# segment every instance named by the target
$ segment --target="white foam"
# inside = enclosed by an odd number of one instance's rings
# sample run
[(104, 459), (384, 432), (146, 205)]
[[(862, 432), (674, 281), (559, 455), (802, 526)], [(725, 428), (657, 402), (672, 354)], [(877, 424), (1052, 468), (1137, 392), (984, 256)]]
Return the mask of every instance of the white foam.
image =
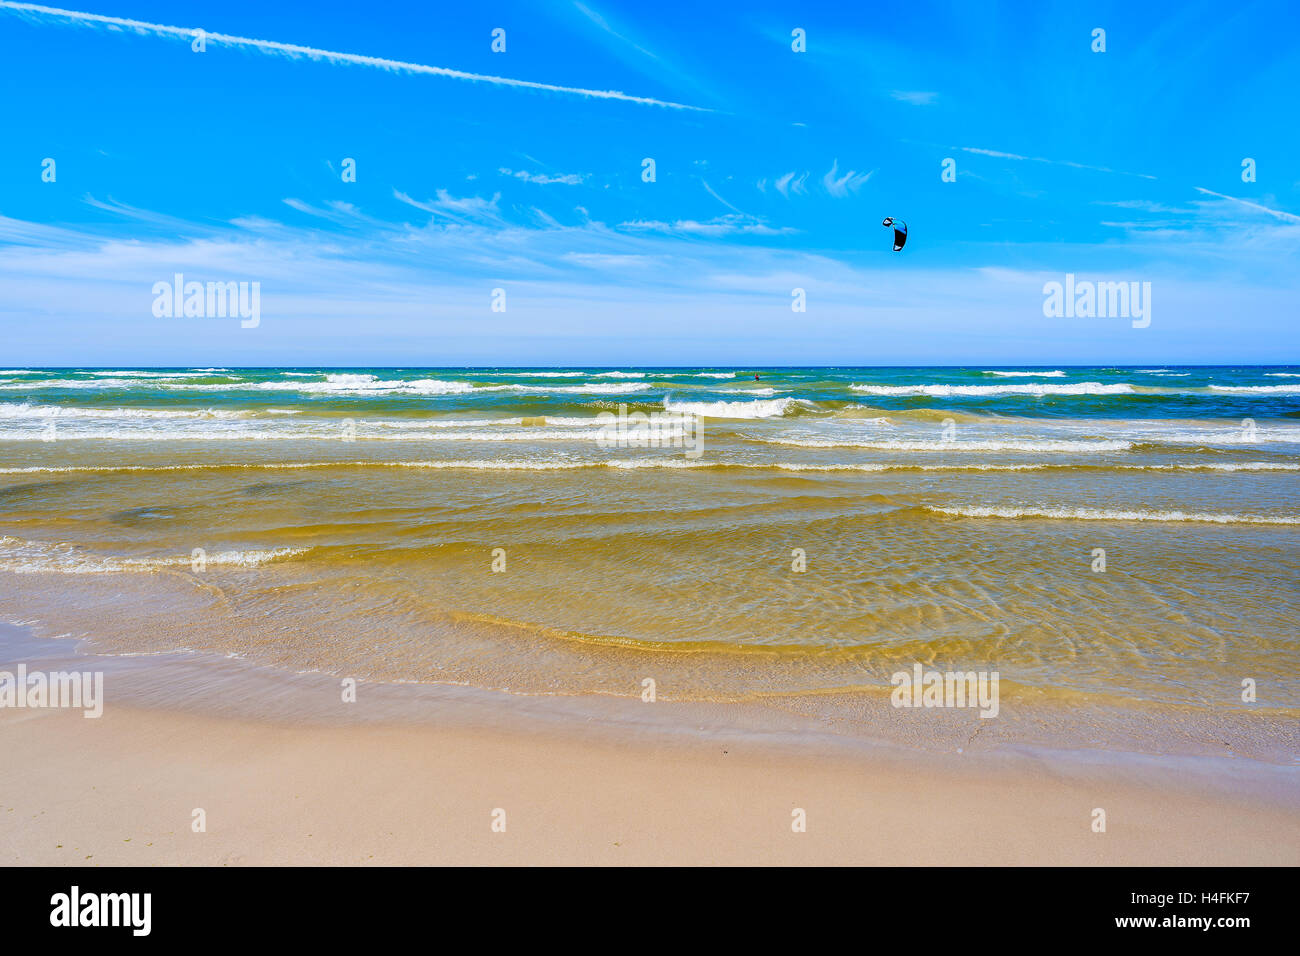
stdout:
[(1264, 393), (1273, 394), (1300, 394), (1300, 385), (1268, 385), (1246, 386), (1226, 386), (1210, 385), (1209, 388), (1214, 391), (1238, 394)]
[[(88, 574), (148, 572), (191, 567), (191, 556), (148, 558), (130, 558), (96, 554), (69, 543), (46, 543), (0, 536), (0, 570), (16, 573), (49, 573)], [(207, 554), (204, 559), (207, 566), (232, 566), (255, 568), (279, 560), (303, 554), (311, 549), (282, 547), (274, 549), (229, 550)]]
[(1133, 447), (1133, 442), (1116, 440), (1085, 441), (1065, 440), (974, 440), (970, 441), (906, 440), (853, 441), (853, 440), (776, 438), (759, 440), (774, 444), (819, 448), (848, 447), (895, 451), (950, 452), (999, 452), (1004, 451), (1039, 452), (1094, 453), (1125, 451)]
[(729, 372), (700, 372), (696, 373), (682, 372), (668, 372), (666, 373), (653, 373), (651, 377), (660, 378), (670, 378), (689, 377), (719, 379), (734, 379), (737, 373)]
[(251, 413), (247, 411), (207, 409), (194, 410), (184, 409), (147, 409), (122, 407), (109, 409), (101, 409), (52, 405), (33, 405), (26, 403), (0, 403), (0, 418), (47, 420), (51, 418), (128, 419), (227, 419), (248, 418)]
[(1213, 523), (1228, 524), (1262, 524), (1291, 525), (1300, 524), (1300, 516), (1275, 516), (1228, 514), (1196, 513), (1172, 511), (1117, 510), (1081, 508), (1056, 509), (1050, 508), (945, 508), (925, 506), (931, 512), (961, 517), (1013, 519), (1024, 518), (1045, 518), (1050, 519)]
[(607, 395), (636, 393), (651, 389), (651, 385), (638, 382), (610, 383), (589, 383), (571, 386), (551, 386), (512, 384), (483, 386), (475, 391), (509, 391), (529, 393), (562, 394), (598, 394)]
[(474, 374), (490, 374), (498, 376), (540, 378), (570, 378), (581, 377), (586, 373), (578, 371), (535, 371), (533, 372), (499, 372), (495, 373), (481, 372), (477, 372)]
[(184, 378), (189, 377), (185, 372), (146, 370), (95, 370), (82, 373), (87, 375), (114, 378), (132, 378), (151, 379)]
[(1300, 464), (1275, 462), (1243, 462), (1241, 463), (1208, 463), (1153, 465), (1129, 465), (1116, 467), (1134, 470), (1177, 470), (1200, 471), (1240, 472), (1263, 471), (1300, 471)]
[(852, 390), (860, 393), (887, 396), (924, 396), (941, 397), (964, 396), (1021, 395), (1043, 396), (1050, 395), (1109, 395), (1134, 393), (1134, 387), (1126, 383), (1104, 384), (1096, 382), (1067, 384), (1039, 384), (959, 385), (938, 384), (890, 386), (886, 385), (850, 385)]
[[(67, 425), (56, 432), (56, 442), (88, 441), (177, 442), (280, 442), (284, 441), (341, 442), (344, 438), (341, 426), (318, 425), (313, 428), (230, 428), (222, 430), (192, 428), (144, 428), (118, 427), (106, 429), (77, 429)], [(438, 430), (422, 430), (418, 423), (402, 428), (401, 423), (386, 423), (386, 430), (373, 429), (365, 422), (351, 439), (358, 442), (377, 441), (447, 442), (468, 441), (506, 442), (510, 441), (555, 440), (592, 441), (594, 428), (578, 427), (566, 429), (526, 426), (511, 430), (500, 428), (489, 431), (447, 428)], [(0, 430), (0, 442), (37, 442), (45, 440), (40, 429), (29, 429), (24, 431)]]
[(23, 474), (179, 472), (235, 469), (275, 471), (344, 467), (383, 468), (493, 470), (569, 470), (601, 467), (624, 468), (686, 467), (699, 468), (739, 468), (818, 472), (852, 471), (875, 472), (898, 471), (923, 471), (927, 472), (1071, 470), (1082, 467), (1097, 467), (1108, 470), (1149, 471), (1204, 471), (1237, 472), (1300, 471), (1300, 463), (1268, 462), (1216, 463), (1135, 464), (1088, 466), (1065, 463), (985, 463), (969, 464), (752, 462), (695, 460), (683, 465), (676, 459), (646, 458), (640, 459), (580, 460), (568, 459), (545, 461), (535, 460), (385, 460), (381, 459), (301, 462), (221, 462), (166, 465), (109, 465), (25, 466), (0, 468), (0, 474)]
[(708, 402), (700, 401), (675, 401), (668, 395), (663, 402), (665, 410), (675, 412), (713, 418), (754, 419), (780, 417), (796, 407), (808, 407), (808, 403), (793, 398), (761, 399), (748, 402), (739, 401), (735, 402), (721, 401)]
[(1055, 378), (1064, 377), (1067, 373), (1062, 370), (1040, 371), (1015, 371), (987, 370), (983, 374), (999, 377), (1048, 377)]

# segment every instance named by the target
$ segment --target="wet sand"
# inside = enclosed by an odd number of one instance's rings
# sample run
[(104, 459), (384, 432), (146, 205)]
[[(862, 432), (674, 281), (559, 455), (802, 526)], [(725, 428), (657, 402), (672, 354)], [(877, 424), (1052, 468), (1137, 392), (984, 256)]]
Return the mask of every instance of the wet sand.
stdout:
[[(360, 686), (357, 699), (387, 703), (330, 718), (339, 708), (314, 706), (338, 692), (338, 681), (318, 675), (282, 680), (235, 662), (220, 664), (177, 657), (113, 659), (67, 653), (71, 642), (41, 641), (7, 628), (6, 661), (20, 656), (34, 667), (104, 667), (108, 700), (99, 720), (72, 710), (0, 710), (0, 862), (39, 865), (528, 864), (1295, 864), (1300, 862), (1300, 809), (1293, 768), (1244, 759), (1135, 757), (1117, 753), (1008, 749), (945, 754), (902, 747), (839, 746), (791, 724), (781, 732), (758, 733), (739, 709), (686, 710), (667, 703), (673, 734), (616, 720), (618, 701), (601, 721), (591, 701), (515, 701), (470, 689), (440, 688), (420, 720), (398, 718), (392, 700), (419, 700), (420, 688)], [(1092, 832), (1094, 808), (1106, 810), (1106, 833)], [(193, 810), (205, 811), (206, 832), (192, 830)], [(806, 812), (806, 833), (791, 829), (796, 809)], [(497, 809), (505, 811), (505, 832), (492, 830)]]

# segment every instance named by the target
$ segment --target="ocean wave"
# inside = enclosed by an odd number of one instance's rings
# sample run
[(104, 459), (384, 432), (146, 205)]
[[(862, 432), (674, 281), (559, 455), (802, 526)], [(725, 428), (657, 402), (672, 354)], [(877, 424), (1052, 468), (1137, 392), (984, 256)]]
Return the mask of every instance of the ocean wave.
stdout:
[(1248, 472), (1300, 471), (1300, 463), (1275, 462), (1134, 464), (1061, 463), (1057, 462), (930, 464), (907, 462), (840, 462), (832, 463), (736, 461), (649, 457), (634, 459), (577, 460), (497, 459), (403, 460), (366, 459), (299, 462), (222, 462), (152, 465), (65, 465), (0, 467), (0, 474), (77, 474), (221, 471), (227, 470), (284, 471), (335, 468), (393, 468), (443, 470), (573, 470), (604, 467), (628, 469), (647, 468), (691, 468), (740, 469), (821, 472), (852, 471), (871, 472), (951, 472), (1088, 471), (1189, 471)]
[(893, 451), (978, 452), (999, 452), (1003, 451), (1038, 452), (1095, 453), (1125, 451), (1134, 447), (1132, 442), (1120, 440), (978, 440), (969, 441), (917, 440), (858, 440), (799, 438), (758, 439), (766, 443), (816, 448), (862, 448)]
[[(510, 392), (546, 394), (628, 394), (647, 390), (653, 386), (642, 382), (587, 383), (580, 385), (531, 385), (519, 383), (480, 385), (470, 382), (429, 379), (381, 379), (366, 373), (338, 373), (326, 375), (324, 381), (243, 381), (220, 383), (150, 380), (149, 387), (174, 391), (219, 392), (258, 391), (369, 397), (466, 395), (472, 393)], [(18, 382), (0, 383), (0, 389), (85, 389), (138, 388), (141, 382), (128, 378), (92, 380), (49, 380), (42, 382)]]
[(131, 378), (148, 379), (181, 378), (193, 377), (182, 371), (134, 370), (119, 370), (105, 369), (103, 370), (88, 370), (79, 374), (115, 378)]
[(594, 416), (586, 417), (539, 415), (540, 416), (487, 419), (423, 419), (415, 421), (405, 419), (395, 420), (362, 420), (367, 427), (388, 428), (450, 429), (500, 426), (534, 428), (547, 426), (569, 428), (603, 428), (609, 423)]
[(572, 378), (583, 377), (586, 373), (579, 371), (565, 371), (544, 370), (528, 372), (497, 372), (493, 373), (481, 372), (475, 372), (475, 374), (491, 374), (500, 377), (556, 378)]
[(479, 386), (474, 389), (475, 392), (503, 391), (539, 394), (595, 394), (606, 395), (629, 394), (645, 391), (653, 387), (648, 384), (639, 382), (607, 383), (588, 383), (570, 386), (554, 386), (511, 384)]
[[(595, 440), (595, 428), (577, 427), (565, 430), (535, 426), (523, 426), (516, 430), (473, 431), (454, 429), (420, 431), (418, 424), (401, 431), (360, 430), (345, 437), (342, 427), (295, 428), (231, 428), (226, 430), (117, 428), (94, 430), (81, 430), (69, 426), (59, 429), (56, 436), (58, 442), (79, 441), (122, 441), (271, 442), (286, 441), (331, 442), (351, 441), (470, 442), (476, 441), (495, 442), (541, 440), (568, 440), (590, 442)], [(47, 440), (40, 430), (31, 429), (24, 431), (0, 431), (0, 442), (34, 442)], [(390, 429), (400, 428), (402, 423), (383, 423)], [(662, 424), (647, 427), (660, 429), (663, 434), (669, 426)], [(371, 423), (360, 423), (369, 428)]]
[(998, 377), (1050, 377), (1054, 378), (1065, 377), (1067, 373), (1062, 370), (1040, 371), (1016, 371), (986, 370), (982, 374)]
[(1244, 386), (1229, 386), (1209, 385), (1208, 389), (1217, 392), (1240, 394), (1262, 393), (1269, 394), (1281, 394), (1300, 395), (1300, 385), (1266, 385)]
[(926, 511), (958, 517), (1011, 519), (1030, 518), (1045, 518), (1050, 519), (1171, 522), (1194, 522), (1203, 523), (1293, 525), (1300, 524), (1300, 516), (1272, 516), (1244, 514), (1222, 514), (1173, 511), (1121, 510), (1081, 508), (1056, 509), (1052, 508), (946, 508), (923, 505)]
[[(4, 382), (0, 384), (0, 389), (19, 390), (78, 389), (83, 390), (121, 388), (121, 389), (140, 388), (143, 383), (138, 379), (126, 377), (118, 377), (110, 379), (53, 379), (34, 381)], [(230, 388), (230, 385), (211, 386), (211, 388)], [(158, 383), (154, 382), (155, 387), (161, 387)]]
[(250, 417), (251, 412), (235, 410), (204, 409), (200, 410), (127, 408), (101, 409), (53, 405), (34, 405), (26, 403), (0, 403), (0, 418), (48, 420), (52, 418), (139, 419), (234, 419)]
[[(16, 573), (55, 573), (88, 574), (149, 572), (192, 567), (191, 555), (154, 558), (133, 558), (99, 555), (71, 544), (37, 542), (6, 536), (0, 538), (0, 570)], [(206, 566), (229, 566), (252, 568), (307, 553), (310, 549), (282, 547), (274, 549), (229, 550), (209, 553), (204, 556)]]
[(206, 390), (237, 390), (284, 391), (344, 395), (411, 395), (434, 396), (470, 393), (474, 388), (473, 383), (430, 379), (402, 380), (381, 380), (372, 374), (327, 374), (324, 382), (244, 382), (227, 385), (163, 386), (177, 388), (196, 388)]
[(738, 401), (734, 402), (722, 401), (675, 401), (669, 396), (664, 399), (663, 406), (667, 411), (713, 418), (754, 419), (780, 417), (799, 407), (812, 407), (811, 403), (793, 398), (761, 399), (748, 402)]
[(1300, 444), (1300, 429), (1271, 427), (1248, 433), (1241, 430), (1221, 431), (1171, 431), (1154, 434), (1132, 430), (1127, 432), (1141, 444), (1155, 448), (1161, 445), (1195, 445), (1206, 446), (1229, 445), (1250, 445), (1267, 443)]
[(858, 393), (886, 396), (921, 396), (944, 397), (967, 396), (1022, 395), (1042, 396), (1051, 395), (1107, 395), (1130, 394), (1135, 392), (1134, 386), (1125, 383), (1105, 384), (1097, 382), (1086, 382), (1069, 384), (1036, 384), (966, 385), (934, 384), (918, 385), (886, 385), (854, 384), (849, 387)]
[(706, 378), (722, 380), (735, 378), (737, 373), (731, 372), (693, 372), (679, 371), (681, 372), (652, 373), (651, 377), (658, 378), (674, 378), (685, 377)]
[(1240, 472), (1263, 471), (1300, 471), (1300, 464), (1280, 462), (1240, 462), (1238, 463), (1209, 463), (1132, 465), (1116, 466), (1123, 469), (1146, 470), (1177, 470), (1200, 471)]

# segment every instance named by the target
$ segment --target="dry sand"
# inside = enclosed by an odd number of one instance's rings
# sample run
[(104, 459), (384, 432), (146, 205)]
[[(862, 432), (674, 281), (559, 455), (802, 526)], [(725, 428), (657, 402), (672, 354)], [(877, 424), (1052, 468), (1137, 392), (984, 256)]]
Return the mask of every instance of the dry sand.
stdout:
[[(0, 669), (101, 670), (106, 674), (103, 717), (87, 720), (80, 710), (0, 709), (0, 865), (475, 864), (1286, 864), (1300, 863), (1300, 804), (1295, 767), (1236, 757), (1134, 757), (1110, 748), (1062, 751), (995, 743), (997, 735), (927, 720), (935, 747), (873, 744), (827, 734), (819, 721), (728, 706), (709, 708), (608, 698), (536, 698), (443, 685), (361, 684), (357, 703), (342, 705), (339, 681), (323, 675), (299, 675), (194, 655), (108, 657), (74, 641), (41, 639), (21, 629), (0, 625)], [(1106, 833), (1092, 831), (1094, 808), (1106, 810)], [(791, 829), (796, 808), (806, 812), (806, 833)], [(206, 832), (192, 830), (193, 811), (205, 813)], [(496, 809), (505, 811), (505, 832), (492, 830)]]
[[(797, 756), (743, 744), (620, 745), (559, 735), (384, 724), (345, 726), (294, 725), (113, 705), (96, 721), (71, 711), (0, 711), (0, 746), (5, 756), (0, 788), (0, 862), (11, 864), (149, 865), (164, 864), (1295, 864), (1300, 861), (1300, 818), (1293, 807), (1186, 787), (1180, 774), (1135, 767), (1058, 766), (1038, 758), (923, 758)], [(1107, 812), (1107, 832), (1093, 833), (1090, 813), (1098, 806)], [(792, 832), (793, 809), (806, 810), (807, 832)], [(492, 832), (492, 812), (499, 807), (506, 813), (506, 832)], [(192, 832), (193, 809), (206, 812), (206, 833)]]

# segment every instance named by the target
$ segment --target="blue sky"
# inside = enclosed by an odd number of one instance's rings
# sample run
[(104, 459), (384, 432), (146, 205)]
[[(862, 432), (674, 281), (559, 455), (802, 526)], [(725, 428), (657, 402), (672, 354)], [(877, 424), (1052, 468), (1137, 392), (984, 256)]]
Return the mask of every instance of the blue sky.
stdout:
[[(1300, 78), (1300, 9), (1289, 3), (921, 3), (890, 5), (788, 3), (278, 3), (77, 2), (72, 11), (460, 71), (480, 80), (209, 39), (205, 53), (192, 52), (189, 37), (0, 5), (0, 328), (0, 363), (81, 365), (974, 364), (1282, 363), (1300, 361), (1300, 140), (1294, 99)], [(1044, 318), (1042, 285), (1069, 272), (1085, 279), (1152, 282), (1152, 325), (1136, 330), (1123, 318)], [(260, 281), (262, 322), (255, 330), (221, 318), (154, 318), (152, 285), (179, 272), (194, 281)], [(880, 220), (890, 214), (910, 223), (909, 246), (896, 255)], [(791, 312), (791, 289), (805, 289), (807, 312)], [(343, 158), (356, 159), (357, 182), (341, 181)], [(506, 289), (506, 312), (491, 311), (492, 289)], [(642, 182), (643, 158), (655, 159), (657, 181)], [(791, 50), (793, 29), (806, 30), (806, 53)], [(493, 29), (505, 29), (506, 52), (491, 51)], [(1106, 52), (1092, 52), (1094, 28), (1105, 29)], [(1256, 160), (1256, 182), (1242, 181), (1244, 158)], [(55, 159), (56, 181), (41, 181), (44, 158)], [(956, 182), (940, 178), (947, 158), (956, 161)]]

